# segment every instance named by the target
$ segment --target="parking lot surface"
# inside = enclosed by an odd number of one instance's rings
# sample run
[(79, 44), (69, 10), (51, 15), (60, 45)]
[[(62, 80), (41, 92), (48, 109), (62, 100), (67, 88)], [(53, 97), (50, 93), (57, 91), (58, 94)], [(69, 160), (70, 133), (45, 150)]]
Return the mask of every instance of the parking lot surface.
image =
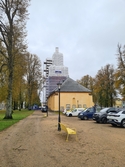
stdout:
[(71, 128), (76, 128), (77, 132), (78, 140), (76, 141), (74, 135), (69, 136), (69, 141), (67, 142), (65, 141), (66, 137), (66, 133), (64, 131), (58, 132), (58, 115), (49, 111), (48, 116), (49, 117), (45, 117), (45, 114), (40, 111), (35, 111), (32, 115), (21, 121), (9, 128), (1, 132), (0, 133), (0, 142), (1, 140), (0, 149), (0, 156), (1, 158), (0, 167), (62, 167), (125, 167), (125, 149), (124, 145), (125, 141), (125, 129), (118, 127), (113, 127), (109, 124), (99, 124), (92, 120), (81, 120), (76, 117), (68, 117), (64, 115), (61, 115), (61, 122), (65, 124)]

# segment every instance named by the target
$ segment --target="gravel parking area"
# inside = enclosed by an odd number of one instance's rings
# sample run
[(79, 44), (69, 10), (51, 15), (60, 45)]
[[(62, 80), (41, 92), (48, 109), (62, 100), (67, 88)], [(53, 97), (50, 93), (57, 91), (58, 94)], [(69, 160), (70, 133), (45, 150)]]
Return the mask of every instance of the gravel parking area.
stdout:
[(71, 135), (68, 142), (65, 141), (66, 137), (66, 133), (63, 131), (59, 132), (57, 129), (58, 121), (58, 115), (53, 113), (49, 113), (48, 117), (44, 117), (45, 114), (40, 111), (35, 111), (32, 115), (23, 120), (22, 120), (4, 131), (0, 132), (0, 167), (125, 167), (125, 149), (124, 145), (125, 141), (125, 129), (118, 127), (113, 127), (109, 124), (98, 124), (92, 120), (81, 120), (76, 117), (66, 117), (65, 115), (61, 115), (61, 122), (68, 125), (71, 128), (76, 128), (77, 131), (78, 141), (75, 140), (75, 135)]

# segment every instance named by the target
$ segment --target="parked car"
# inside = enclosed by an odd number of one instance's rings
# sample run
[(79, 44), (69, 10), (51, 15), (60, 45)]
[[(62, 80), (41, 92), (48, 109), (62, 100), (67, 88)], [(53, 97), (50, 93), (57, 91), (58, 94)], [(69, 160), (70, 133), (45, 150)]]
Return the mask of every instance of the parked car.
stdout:
[(111, 124), (113, 126), (120, 126), (125, 128), (125, 109), (120, 110), (118, 113), (109, 113), (107, 116), (107, 120), (108, 118), (107, 122)]
[(98, 123), (107, 123), (107, 114), (111, 112), (113, 113), (117, 113), (118, 112), (118, 108), (110, 107), (106, 108), (102, 108), (104, 109), (100, 110), (100, 112), (97, 112), (93, 114), (93, 120), (97, 122)]
[(42, 107), (41, 108), (42, 113), (43, 112), (47, 112), (47, 108), (48, 107), (44, 106)]
[(95, 111), (93, 107), (89, 108), (88, 108), (78, 114), (78, 118), (80, 118), (82, 120), (87, 120), (91, 118), (93, 118), (93, 113), (94, 115)]
[(66, 116), (70, 116), (68, 117), (74, 116), (78, 116), (79, 113), (85, 110), (85, 108), (75, 108), (75, 109), (69, 112), (66, 112)]
[(66, 114), (67, 110), (68, 109), (63, 109), (65, 110), (61, 113)]
[(65, 116), (67, 112), (70, 112), (74, 109), (68, 110), (66, 109), (62, 112)]

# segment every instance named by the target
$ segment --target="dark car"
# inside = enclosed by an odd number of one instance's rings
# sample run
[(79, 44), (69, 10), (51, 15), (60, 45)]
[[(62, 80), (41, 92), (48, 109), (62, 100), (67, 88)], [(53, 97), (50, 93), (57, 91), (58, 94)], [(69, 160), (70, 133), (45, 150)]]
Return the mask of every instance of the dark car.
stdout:
[(116, 113), (120, 110), (118, 108), (110, 107), (106, 108), (102, 108), (104, 109), (100, 110), (100, 112), (98, 112), (94, 113), (93, 117), (94, 118), (92, 119), (98, 123), (107, 123), (107, 114), (111, 112), (114, 113)]
[(47, 112), (47, 107), (45, 106), (44, 105), (41, 109), (42, 112)]
[(91, 118), (93, 118), (93, 113), (94, 115), (95, 111), (94, 107), (90, 108), (88, 108), (83, 111), (79, 113), (78, 118), (80, 118), (82, 120), (87, 120)]

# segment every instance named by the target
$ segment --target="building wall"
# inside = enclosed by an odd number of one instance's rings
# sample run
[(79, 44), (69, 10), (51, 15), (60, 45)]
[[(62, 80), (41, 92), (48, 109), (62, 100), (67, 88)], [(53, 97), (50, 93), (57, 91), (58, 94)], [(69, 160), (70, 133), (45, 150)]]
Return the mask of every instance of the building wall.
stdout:
[[(68, 93), (64, 92), (66, 93), (62, 92), (60, 92), (60, 109), (62, 112), (65, 108), (70, 109), (80, 107), (85, 107), (83, 108), (92, 107), (94, 104), (92, 99), (92, 95), (89, 94), (91, 93), (73, 93), (75, 92), (71, 93), (67, 92)], [(48, 99), (48, 106), (50, 110), (54, 111), (58, 111), (59, 109), (58, 93), (57, 91), (56, 93), (52, 94)]]
[(114, 107), (118, 107), (122, 108), (123, 106), (122, 100), (121, 99), (117, 99), (116, 98)]
[(59, 66), (51, 65), (49, 68), (49, 75), (50, 77), (55, 76), (61, 76), (59, 77), (64, 76), (68, 77), (69, 76), (68, 73), (68, 67), (63, 66)]
[(6, 105), (5, 102), (1, 102), (3, 103), (0, 103), (0, 110), (5, 110), (6, 109)]
[(55, 51), (52, 57), (53, 63), (53, 65), (58, 66), (63, 66), (63, 54), (59, 52), (59, 48), (57, 47), (56, 46)]
[(45, 63), (44, 61), (44, 65), (43, 67), (45, 75), (44, 75), (46, 79), (42, 87), (44, 88), (43, 91), (44, 92), (43, 97), (43, 102), (46, 102), (46, 100), (50, 93), (57, 87), (57, 83), (60, 82), (64, 81), (67, 77), (69, 77), (68, 71), (68, 67), (65, 67), (63, 64), (63, 54), (59, 52), (59, 48), (57, 47), (56, 46), (55, 51), (52, 57), (53, 58), (47, 58)]

